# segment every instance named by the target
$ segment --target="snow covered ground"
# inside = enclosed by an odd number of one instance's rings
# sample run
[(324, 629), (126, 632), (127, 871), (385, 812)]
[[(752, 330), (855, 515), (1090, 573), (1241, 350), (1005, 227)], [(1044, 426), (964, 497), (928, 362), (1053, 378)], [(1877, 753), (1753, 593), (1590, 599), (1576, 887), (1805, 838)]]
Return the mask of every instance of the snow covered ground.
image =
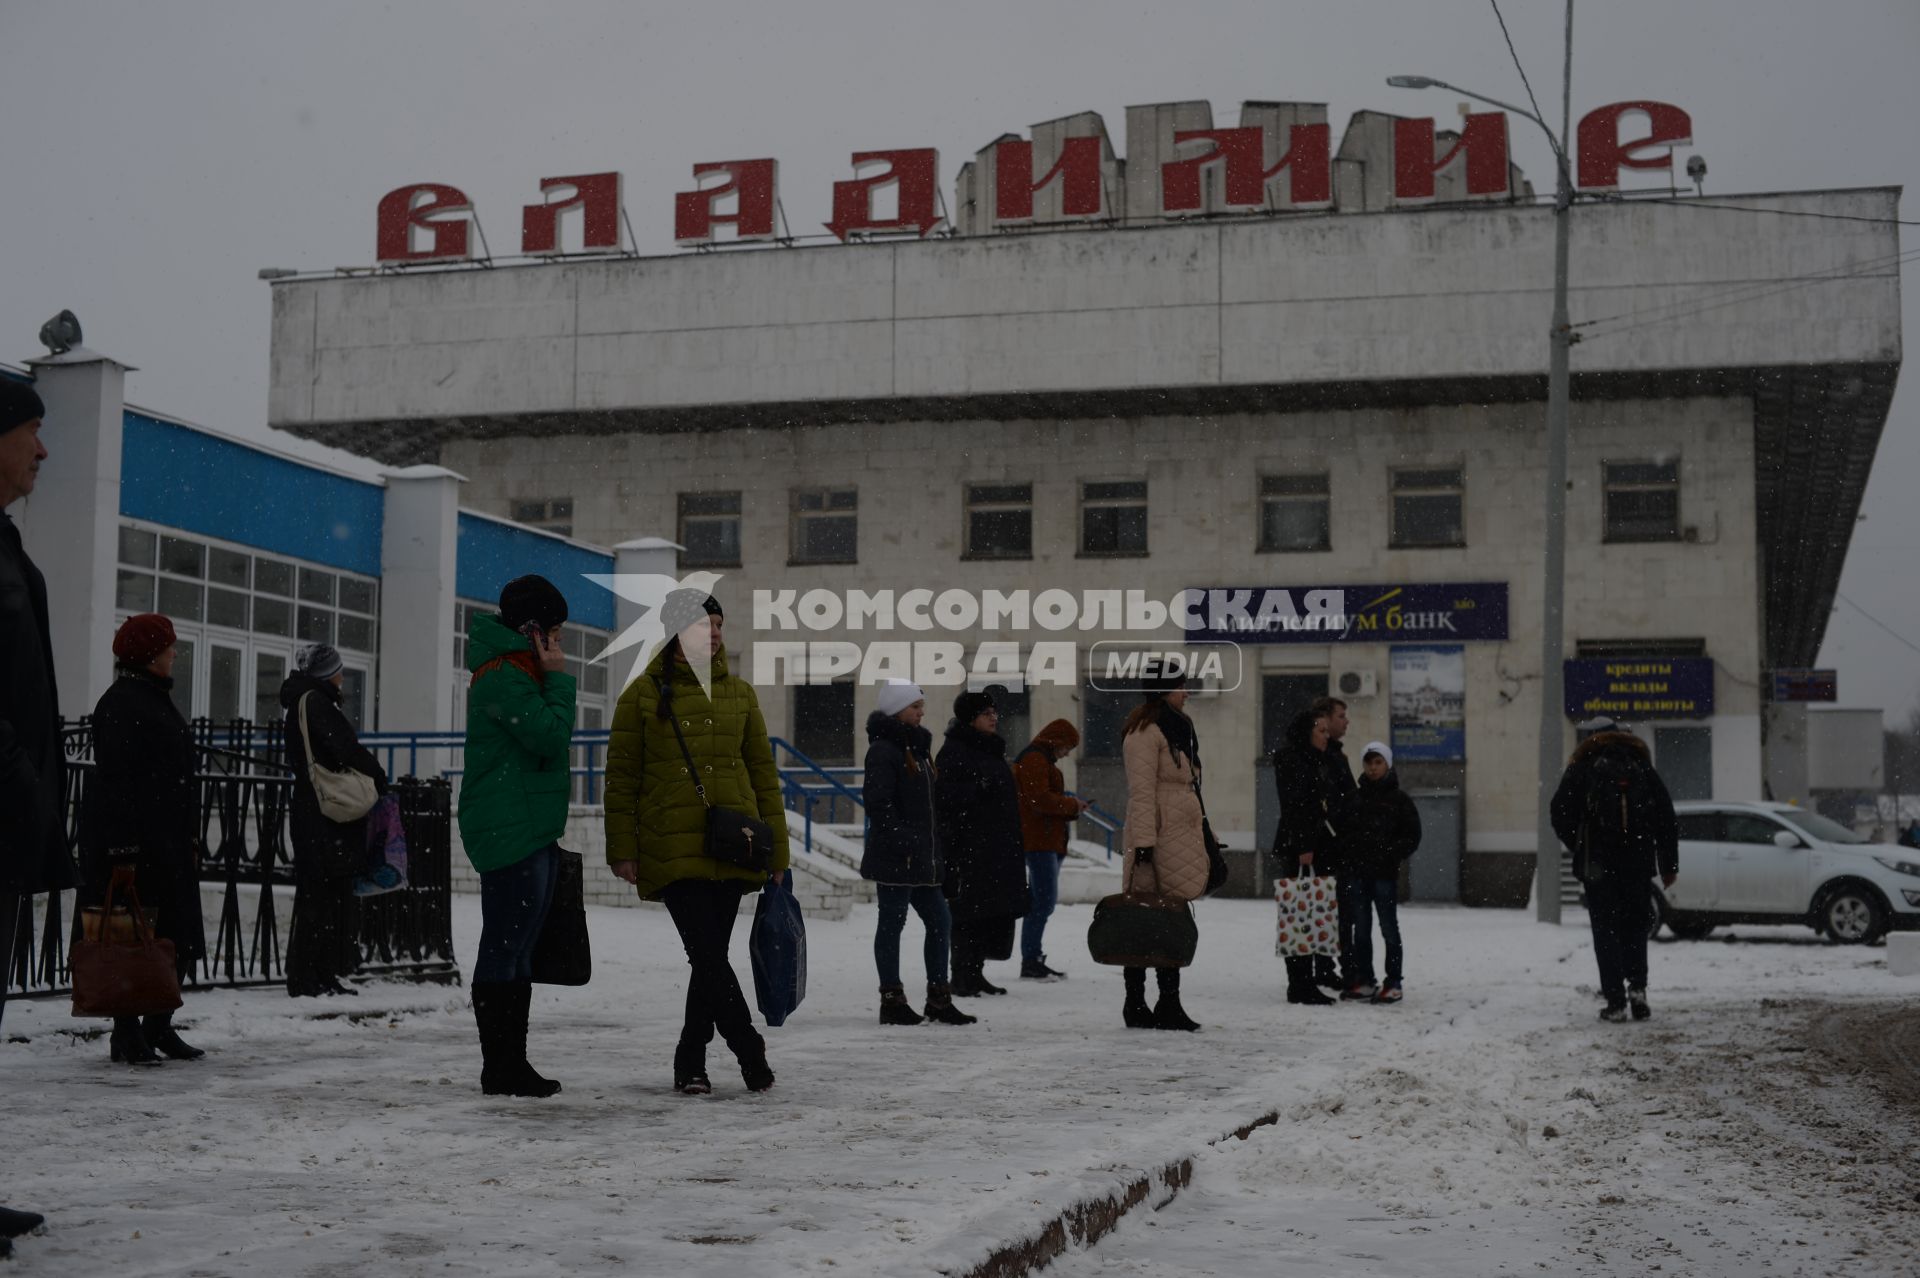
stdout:
[[(144, 1071), (115, 1066), (60, 1002), (10, 1004), (0, 1065), (6, 1103), (0, 1201), (47, 1211), (52, 1232), (17, 1244), (16, 1272), (180, 1274), (963, 1274), (1075, 1208), (1116, 1194), (1148, 1172), (1191, 1157), (1192, 1184), (1158, 1210), (1144, 1204), (1092, 1248), (1055, 1259), (1048, 1274), (1909, 1274), (1920, 1251), (1920, 980), (1889, 976), (1882, 951), (1830, 948), (1802, 929), (1736, 929), (1740, 939), (1655, 947), (1652, 1023), (1600, 1025), (1585, 926), (1543, 927), (1516, 913), (1408, 907), (1409, 995), (1402, 1007), (1289, 1008), (1282, 1000), (1270, 902), (1203, 902), (1201, 951), (1184, 990), (1201, 1035), (1122, 1030), (1119, 974), (1084, 959), (1085, 905), (1057, 914), (1050, 949), (1071, 980), (1036, 986), (995, 965), (1011, 995), (970, 1001), (981, 1026), (883, 1029), (874, 1023), (873, 905), (812, 928), (809, 1002), (768, 1041), (779, 1085), (753, 1097), (716, 1043), (714, 1097), (677, 1097), (667, 1085), (685, 964), (660, 910), (593, 910), (597, 976), (588, 988), (537, 990), (532, 1058), (566, 1090), (547, 1102), (482, 1097), (471, 1018), (460, 990), (385, 986), (351, 999), (293, 1002), (273, 990), (193, 993), (179, 1020), (208, 1058)], [(477, 900), (455, 898), (463, 965), (478, 939)], [(1238, 1141), (1223, 1135), (1275, 1111), (1279, 1120)], [(907, 972), (918, 964), (918, 922), (908, 924)]]

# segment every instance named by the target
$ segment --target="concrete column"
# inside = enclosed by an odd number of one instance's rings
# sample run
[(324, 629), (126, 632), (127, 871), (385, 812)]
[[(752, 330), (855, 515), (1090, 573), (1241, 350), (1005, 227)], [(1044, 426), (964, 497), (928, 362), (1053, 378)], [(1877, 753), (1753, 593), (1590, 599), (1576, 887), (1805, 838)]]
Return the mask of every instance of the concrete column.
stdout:
[[(456, 597), (456, 563), (459, 493), (464, 477), (442, 467), (422, 465), (389, 472), (385, 493), (382, 547), (377, 725), (380, 731), (449, 731), (453, 725), (453, 643)], [(431, 775), (439, 767), (422, 760), (422, 775)]]
[(40, 471), (34, 493), (13, 509), (27, 551), (48, 581), (50, 621), (62, 715), (71, 719), (90, 712), (112, 680), (111, 638), (113, 634), (122, 452), (125, 374), (133, 368), (97, 352), (78, 347), (64, 353), (26, 361), (36, 376), (35, 388), (47, 408), (40, 437), (49, 454)]

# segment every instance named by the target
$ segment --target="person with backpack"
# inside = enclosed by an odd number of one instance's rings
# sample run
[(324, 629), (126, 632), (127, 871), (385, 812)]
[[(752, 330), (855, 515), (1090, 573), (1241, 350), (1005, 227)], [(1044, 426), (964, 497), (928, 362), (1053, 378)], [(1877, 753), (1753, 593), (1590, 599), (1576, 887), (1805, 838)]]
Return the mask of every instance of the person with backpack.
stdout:
[(1664, 886), (1671, 887), (1678, 874), (1678, 827), (1669, 793), (1652, 765), (1647, 745), (1611, 719), (1601, 718), (1579, 726), (1590, 734), (1574, 751), (1551, 802), (1551, 822), (1557, 836), (1573, 854), (1574, 873), (1584, 884), (1601, 987), (1606, 1004), (1599, 1016), (1605, 1021), (1644, 1020), (1651, 1016), (1647, 995), (1651, 898), (1650, 881), (1657, 872)]
[[(1374, 740), (1365, 745), (1357, 789), (1342, 802), (1335, 821), (1341, 848), (1341, 872), (1337, 887), (1351, 931), (1347, 977), (1352, 982), (1342, 993), (1343, 1000), (1393, 1005), (1403, 998), (1403, 948), (1397, 920), (1397, 890), (1400, 865), (1418, 849), (1422, 833), (1419, 815), (1413, 801), (1400, 787), (1389, 745)], [(1384, 945), (1385, 981), (1376, 987), (1373, 977), (1372, 924), (1377, 910)]]
[(483, 1057), (481, 1088), (487, 1094), (545, 1098), (561, 1091), (561, 1083), (539, 1075), (526, 1058), (534, 950), (552, 902), (571, 795), (570, 747), (575, 719), (576, 681), (566, 670), (560, 631), (569, 615), (565, 596), (546, 578), (532, 574), (511, 580), (501, 591), (498, 613), (477, 613), (470, 622), (466, 651), (470, 677), (465, 745), (465, 770), (459, 794), (458, 821), (465, 852), (480, 876), (482, 929), (470, 990)]
[(1043, 948), (1044, 928), (1057, 903), (1060, 876), (1072, 823), (1091, 805), (1091, 801), (1066, 795), (1063, 775), (1056, 763), (1077, 748), (1080, 738), (1075, 726), (1062, 718), (1048, 723), (1015, 759), (1014, 770), (1019, 791), (1022, 832), (1032, 904), (1021, 926), (1022, 979), (1061, 980), (1065, 974), (1048, 966)]
[[(973, 1024), (978, 1019), (955, 1008), (948, 978), (952, 919), (942, 888), (942, 863), (934, 826), (934, 775), (931, 733), (921, 725), (926, 708), (923, 690), (908, 680), (891, 680), (879, 690), (878, 707), (869, 717), (866, 729), (870, 744), (864, 762), (862, 801), (868, 824), (860, 869), (862, 877), (876, 883), (879, 919), (874, 944), (881, 999), (879, 1022), (884, 1025), (916, 1026), (926, 1020), (955, 1025)], [(914, 1011), (906, 996), (900, 974), (900, 943), (910, 909), (918, 913), (925, 928), (924, 955), (927, 997), (924, 1016)]]

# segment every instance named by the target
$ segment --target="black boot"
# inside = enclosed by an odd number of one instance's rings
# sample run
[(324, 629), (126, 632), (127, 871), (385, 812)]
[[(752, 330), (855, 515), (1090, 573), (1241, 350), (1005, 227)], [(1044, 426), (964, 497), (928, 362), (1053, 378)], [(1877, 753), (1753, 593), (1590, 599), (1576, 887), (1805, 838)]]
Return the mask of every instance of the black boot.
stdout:
[(116, 1063), (155, 1065), (162, 1063), (162, 1059), (145, 1038), (139, 1017), (135, 1016), (114, 1017), (114, 1027), (110, 1037), (110, 1059)]
[(921, 1024), (925, 1018), (913, 1011), (905, 995), (903, 987), (900, 983), (880, 986), (881, 1003), (878, 1022), (883, 1025), (915, 1026)]
[(1201, 1027), (1183, 1011), (1179, 997), (1180, 969), (1171, 967), (1155, 968), (1159, 994), (1158, 1002), (1153, 1012), (1155, 1028), (1193, 1032)]
[(536, 1097), (550, 1096), (562, 1090), (558, 1082), (541, 1077), (526, 1061), (525, 1050), (531, 990), (530, 982), (476, 982), (472, 987), (472, 997), (483, 1054), (482, 1090), (485, 1094)]
[(179, 1060), (198, 1060), (206, 1054), (204, 1050), (193, 1047), (182, 1039), (172, 1025), (172, 1011), (148, 1016), (144, 1020), (142, 1028), (145, 1039), (151, 1046), (169, 1058)]
[(1314, 980), (1314, 959), (1310, 957), (1287, 957), (1285, 963), (1288, 979), (1287, 1002), (1291, 1004), (1314, 1005), (1331, 1005), (1336, 1001), (1320, 991)]
[(924, 1010), (926, 1019), (937, 1023), (951, 1025), (967, 1025), (977, 1023), (978, 1018), (960, 1011), (953, 1003), (951, 987), (944, 982), (929, 982), (927, 988), (927, 999)]
[(704, 1095), (712, 1093), (712, 1085), (705, 1068), (705, 1044), (682, 1042), (676, 1046), (673, 1070), (674, 1074), (674, 1091), (690, 1095)]
[(0, 1207), (0, 1238), (10, 1238), (30, 1233), (44, 1224), (44, 1218), (41, 1214), (32, 1212)]
[(1123, 967), (1125, 987), (1125, 1000), (1123, 1004), (1123, 1020), (1126, 1028), (1154, 1028), (1156, 1023), (1153, 1012), (1145, 1001), (1145, 967)]
[(774, 1085), (775, 1076), (768, 1063), (766, 1056), (764, 1039), (756, 1033), (751, 1033), (752, 1043), (733, 1046), (740, 1065), (744, 1083), (750, 1092), (765, 1092)]
[(973, 981), (979, 993), (987, 995), (1004, 995), (1008, 992), (1006, 988), (995, 985), (986, 978), (983, 970), (984, 964), (980, 964), (975, 967), (973, 974)]

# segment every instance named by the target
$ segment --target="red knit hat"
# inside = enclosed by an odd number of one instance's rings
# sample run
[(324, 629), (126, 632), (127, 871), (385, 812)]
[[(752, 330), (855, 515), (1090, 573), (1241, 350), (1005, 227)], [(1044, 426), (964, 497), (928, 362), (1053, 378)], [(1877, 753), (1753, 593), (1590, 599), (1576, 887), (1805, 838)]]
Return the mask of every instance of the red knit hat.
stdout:
[(173, 624), (167, 616), (155, 613), (130, 616), (120, 627), (115, 636), (112, 647), (113, 654), (121, 664), (135, 668), (145, 668), (176, 640)]

